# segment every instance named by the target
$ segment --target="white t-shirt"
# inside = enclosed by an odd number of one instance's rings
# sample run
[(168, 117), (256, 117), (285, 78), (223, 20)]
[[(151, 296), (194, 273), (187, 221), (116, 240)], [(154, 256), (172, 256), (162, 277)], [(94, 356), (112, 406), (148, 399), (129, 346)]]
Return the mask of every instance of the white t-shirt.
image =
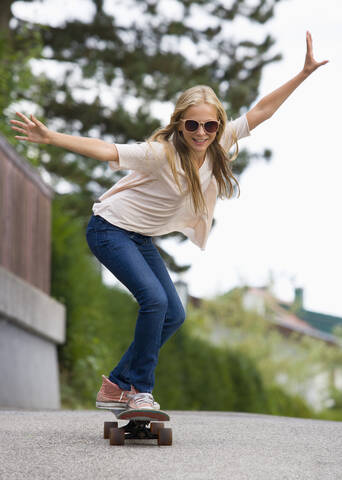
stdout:
[[(93, 205), (93, 211), (95, 215), (99, 215), (111, 223), (124, 229), (150, 236), (158, 236), (177, 231), (181, 232), (188, 237), (191, 241), (204, 250), (211, 227), (218, 190), (216, 179), (212, 174), (212, 160), (208, 154), (199, 170), (200, 181), (203, 194), (209, 214), (195, 214), (192, 205), (190, 194), (181, 193), (175, 181), (162, 144), (158, 142), (135, 144), (116, 144), (119, 156), (118, 162), (110, 161), (109, 165), (114, 170), (131, 170), (132, 172), (121, 179), (100, 197), (98, 202)], [(231, 146), (233, 130), (239, 139), (250, 135), (247, 119), (245, 115), (228, 123), (220, 141), (225, 151)], [(179, 155), (176, 153), (176, 169), (179, 174), (179, 179), (183, 192), (187, 190), (187, 185), (185, 173), (181, 166)]]

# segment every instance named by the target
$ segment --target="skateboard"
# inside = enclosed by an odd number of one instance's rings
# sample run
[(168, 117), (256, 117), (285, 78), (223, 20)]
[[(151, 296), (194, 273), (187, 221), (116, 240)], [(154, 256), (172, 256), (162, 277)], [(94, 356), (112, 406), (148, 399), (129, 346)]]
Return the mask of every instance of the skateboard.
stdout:
[(118, 422), (104, 422), (104, 438), (109, 440), (110, 445), (124, 445), (126, 441), (130, 443), (145, 443), (145, 441), (157, 441), (158, 446), (168, 446), (172, 445), (172, 428), (164, 428), (164, 422), (170, 420), (169, 415), (165, 412), (160, 410), (142, 409), (137, 410), (122, 408), (108, 408), (102, 407), (100, 408), (110, 410), (118, 420), (127, 420), (129, 422), (119, 428)]

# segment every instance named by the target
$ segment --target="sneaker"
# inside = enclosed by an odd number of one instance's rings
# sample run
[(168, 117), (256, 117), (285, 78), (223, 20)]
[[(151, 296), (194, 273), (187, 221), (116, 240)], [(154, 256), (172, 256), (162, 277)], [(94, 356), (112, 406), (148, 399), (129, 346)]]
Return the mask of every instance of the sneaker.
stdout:
[[(131, 386), (131, 391), (129, 395), (127, 395), (131, 398), (136, 394), (137, 394), (141, 393), (133, 386)], [(154, 400), (152, 409), (153, 408), (155, 410), (160, 410), (160, 404)], [(144, 406), (143, 408), (145, 408)]]
[(110, 381), (106, 376), (102, 375), (102, 385), (97, 395), (96, 400), (96, 408), (115, 408), (119, 407), (126, 408), (127, 403), (130, 397), (127, 395), (131, 395), (131, 391), (127, 391), (123, 390), (116, 384)]
[(155, 409), (154, 404), (155, 403), (153, 397), (151, 393), (138, 393), (134, 394), (131, 394), (127, 406), (130, 409), (135, 409), (133, 410), (142, 409), (149, 409), (153, 410)]

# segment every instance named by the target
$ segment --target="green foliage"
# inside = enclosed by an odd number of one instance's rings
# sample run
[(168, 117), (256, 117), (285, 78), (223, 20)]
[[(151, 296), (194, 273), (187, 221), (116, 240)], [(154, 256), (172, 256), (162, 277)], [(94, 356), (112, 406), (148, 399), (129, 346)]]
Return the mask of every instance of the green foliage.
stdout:
[[(59, 350), (62, 399), (64, 408), (93, 408), (96, 394), (101, 384), (101, 374), (108, 374), (119, 360), (133, 338), (135, 322), (139, 306), (130, 294), (103, 284), (99, 265), (88, 249), (85, 238), (85, 231), (80, 221), (75, 221), (65, 211), (62, 197), (56, 196), (53, 203), (52, 256), (52, 295), (67, 307), (67, 342)], [(268, 413), (287, 415), (309, 416), (307, 410), (299, 399), (294, 399), (279, 389), (273, 391), (267, 387), (254, 361), (246, 354), (230, 348), (216, 346), (194, 335), (191, 314), (189, 321), (166, 344), (161, 350), (156, 375), (155, 396), (165, 409), (215, 410)]]
[[(166, 14), (157, 2), (130, 1), (126, 13), (123, 9), (124, 3), (93, 0), (94, 13), (92, 21), (68, 20), (57, 26), (39, 23), (39, 19), (31, 23), (24, 22), (18, 15), (11, 29), (14, 38), (18, 37), (25, 26), (34, 39), (38, 32), (45, 48), (35, 56), (39, 60), (44, 60), (45, 74), (39, 73), (32, 82), (39, 90), (39, 117), (53, 129), (72, 134), (98, 137), (120, 143), (143, 140), (160, 126), (160, 118), (156, 118), (156, 107), (173, 103), (181, 91), (196, 84), (211, 85), (221, 98), (230, 118), (235, 117), (252, 104), (257, 97), (262, 71), (265, 66), (280, 59), (280, 55), (270, 53), (275, 41), (268, 34), (259, 42), (244, 37), (237, 39), (227, 33), (232, 22), (241, 17), (253, 24), (262, 25), (273, 16), (277, 0), (254, 2), (253, 7), (248, 0), (238, 0), (228, 7), (226, 1), (205, 2), (201, 0), (177, 0), (174, 6), (178, 18)], [(109, 175), (105, 165), (58, 149), (39, 147), (43, 155), (35, 155), (42, 169), (49, 171), (56, 188), (62, 178), (68, 182), (73, 193), (65, 196), (65, 203), (71, 201), (68, 208), (75, 218), (87, 219), (90, 206), (97, 196), (121, 177), (119, 173)], [(240, 174), (248, 164), (252, 156), (245, 150), (235, 164), (235, 173)], [(196, 13), (208, 20), (208, 26), (204, 27), (196, 23)], [(29, 102), (35, 101), (30, 88), (21, 93)], [(49, 73), (49, 62), (53, 64), (53, 73)], [(185, 238), (181, 233), (175, 233), (181, 239)], [(60, 73), (56, 74), (56, 63)]]
[(314, 414), (300, 397), (291, 395), (282, 390), (278, 385), (266, 386), (263, 379), (254, 362), (244, 353), (225, 347), (216, 346), (203, 339), (194, 336), (190, 324), (186, 324), (161, 350), (156, 376), (155, 395), (165, 408), (171, 409), (249, 412), (308, 418), (312, 418)]
[(39, 55), (42, 47), (39, 33), (30, 31), (24, 24), (16, 33), (15, 37), (8, 31), (0, 31), (0, 110), (3, 116), (3, 120), (0, 124), (0, 132), (7, 137), (8, 141), (17, 147), (19, 142), (13, 138), (13, 134), (9, 124), (10, 117), (13, 117), (13, 106), (28, 96), (28, 92), (30, 92), (31, 100), (37, 100), (36, 89), (32, 87), (34, 77), (29, 64), (31, 58), (34, 58)]
[[(48, 172), (51, 185), (58, 192), (64, 192), (63, 205), (69, 214), (86, 224), (92, 203), (108, 188), (122, 176), (122, 172), (110, 173), (106, 164), (52, 147), (16, 141), (7, 121), (14, 116), (14, 110), (19, 109), (27, 114), (33, 113), (54, 130), (76, 135), (96, 137), (112, 142), (142, 141), (161, 125), (161, 121), (157, 111), (174, 102), (181, 91), (196, 84), (206, 84), (212, 86), (224, 104), (230, 118), (237, 116), (257, 98), (263, 66), (281, 59), (280, 54), (270, 54), (274, 41), (268, 34), (259, 42), (227, 35), (231, 22), (242, 17), (254, 24), (263, 24), (273, 16), (273, 7), (280, 0), (272, 0), (266, 4), (260, 0), (252, 6), (248, 0), (238, 0), (228, 7), (224, 0), (212, 2), (179, 0), (173, 5), (180, 13), (177, 19), (165, 13), (156, 2), (131, 1), (126, 12), (119, 14), (125, 2), (93, 0), (94, 13), (92, 21), (66, 20), (63, 24), (51, 27), (49, 21), (41, 23), (39, 15), (30, 22), (23, 21), (18, 10), (11, 10), (11, 0), (3, 8), (2, 20), (3, 30), (11, 41), (7, 44), (2, 36), (0, 47), (0, 105), (7, 119), (0, 127), (2, 132), (23, 156), (43, 171)], [(236, 175), (240, 175), (253, 158), (270, 158), (269, 150), (252, 155), (244, 149), (234, 165)], [(185, 271), (189, 266), (181, 266), (160, 246), (158, 237), (156, 243), (164, 260), (171, 271)], [(196, 12), (209, 21), (207, 27), (197, 26)], [(186, 238), (180, 231), (168, 234), (185, 242)], [(30, 68), (30, 59), (36, 60), (37, 73), (33, 74)]]
[(133, 320), (137, 311), (136, 303), (130, 295), (119, 290), (105, 286), (102, 282), (99, 266), (89, 250), (86, 242), (84, 229), (80, 222), (73, 220), (63, 212), (58, 195), (53, 202), (52, 255), (52, 296), (65, 305), (67, 310), (67, 343), (60, 348), (59, 354), (61, 369), (63, 404), (71, 407), (82, 406), (93, 407), (94, 399), (94, 393), (101, 382), (101, 374), (109, 372), (128, 346), (128, 341), (133, 335)]
[(157, 381), (155, 391), (156, 398), (160, 400), (164, 408), (191, 410), (233, 410), (236, 402), (236, 394), (230, 372), (230, 359), (227, 353), (219, 350), (205, 342), (191, 337), (185, 326), (163, 348), (160, 353), (159, 364), (156, 371)]
[(269, 387), (267, 392), (268, 408), (268, 413), (276, 415), (284, 415), (280, 412), (286, 412), (285, 415), (291, 417), (312, 418), (314, 417), (314, 413), (300, 396), (296, 395), (291, 395), (285, 392), (283, 389), (276, 385), (272, 385), (274, 386)]
[[(286, 339), (276, 328), (272, 328), (273, 312), (266, 310), (262, 316), (254, 311), (246, 310), (243, 305), (244, 288), (237, 288), (225, 294), (203, 302), (200, 309), (190, 306), (188, 313), (188, 323), (194, 335), (199, 338), (208, 340), (214, 344), (230, 350), (237, 354), (241, 354), (250, 359), (260, 376), (267, 393), (267, 410), (274, 414), (280, 411), (287, 411), (286, 415), (318, 418), (341, 419), (341, 391), (335, 388), (335, 376), (337, 371), (341, 372), (342, 362), (342, 352), (341, 348), (328, 345), (324, 342), (310, 337), (292, 333)], [(321, 412), (315, 412), (306, 405), (304, 399), (308, 390), (311, 386), (312, 378), (322, 373), (328, 375), (330, 382), (325, 393), (330, 399), (332, 406)], [(335, 335), (340, 334), (337, 329)]]

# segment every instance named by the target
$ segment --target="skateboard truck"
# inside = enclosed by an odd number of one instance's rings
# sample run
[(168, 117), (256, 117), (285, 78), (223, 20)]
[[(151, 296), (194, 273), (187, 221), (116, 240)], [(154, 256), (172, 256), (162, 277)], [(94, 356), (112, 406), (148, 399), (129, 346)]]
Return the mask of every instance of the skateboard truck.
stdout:
[(159, 410), (152, 410), (148, 409), (142, 410), (131, 410), (115, 409), (107, 408), (115, 415), (118, 420), (130, 420), (126, 425), (119, 427), (117, 422), (104, 422), (104, 438), (109, 440), (110, 445), (124, 445), (126, 440), (157, 440), (158, 446), (168, 446), (172, 445), (172, 428), (164, 428), (164, 422), (170, 420), (169, 416), (166, 412)]

